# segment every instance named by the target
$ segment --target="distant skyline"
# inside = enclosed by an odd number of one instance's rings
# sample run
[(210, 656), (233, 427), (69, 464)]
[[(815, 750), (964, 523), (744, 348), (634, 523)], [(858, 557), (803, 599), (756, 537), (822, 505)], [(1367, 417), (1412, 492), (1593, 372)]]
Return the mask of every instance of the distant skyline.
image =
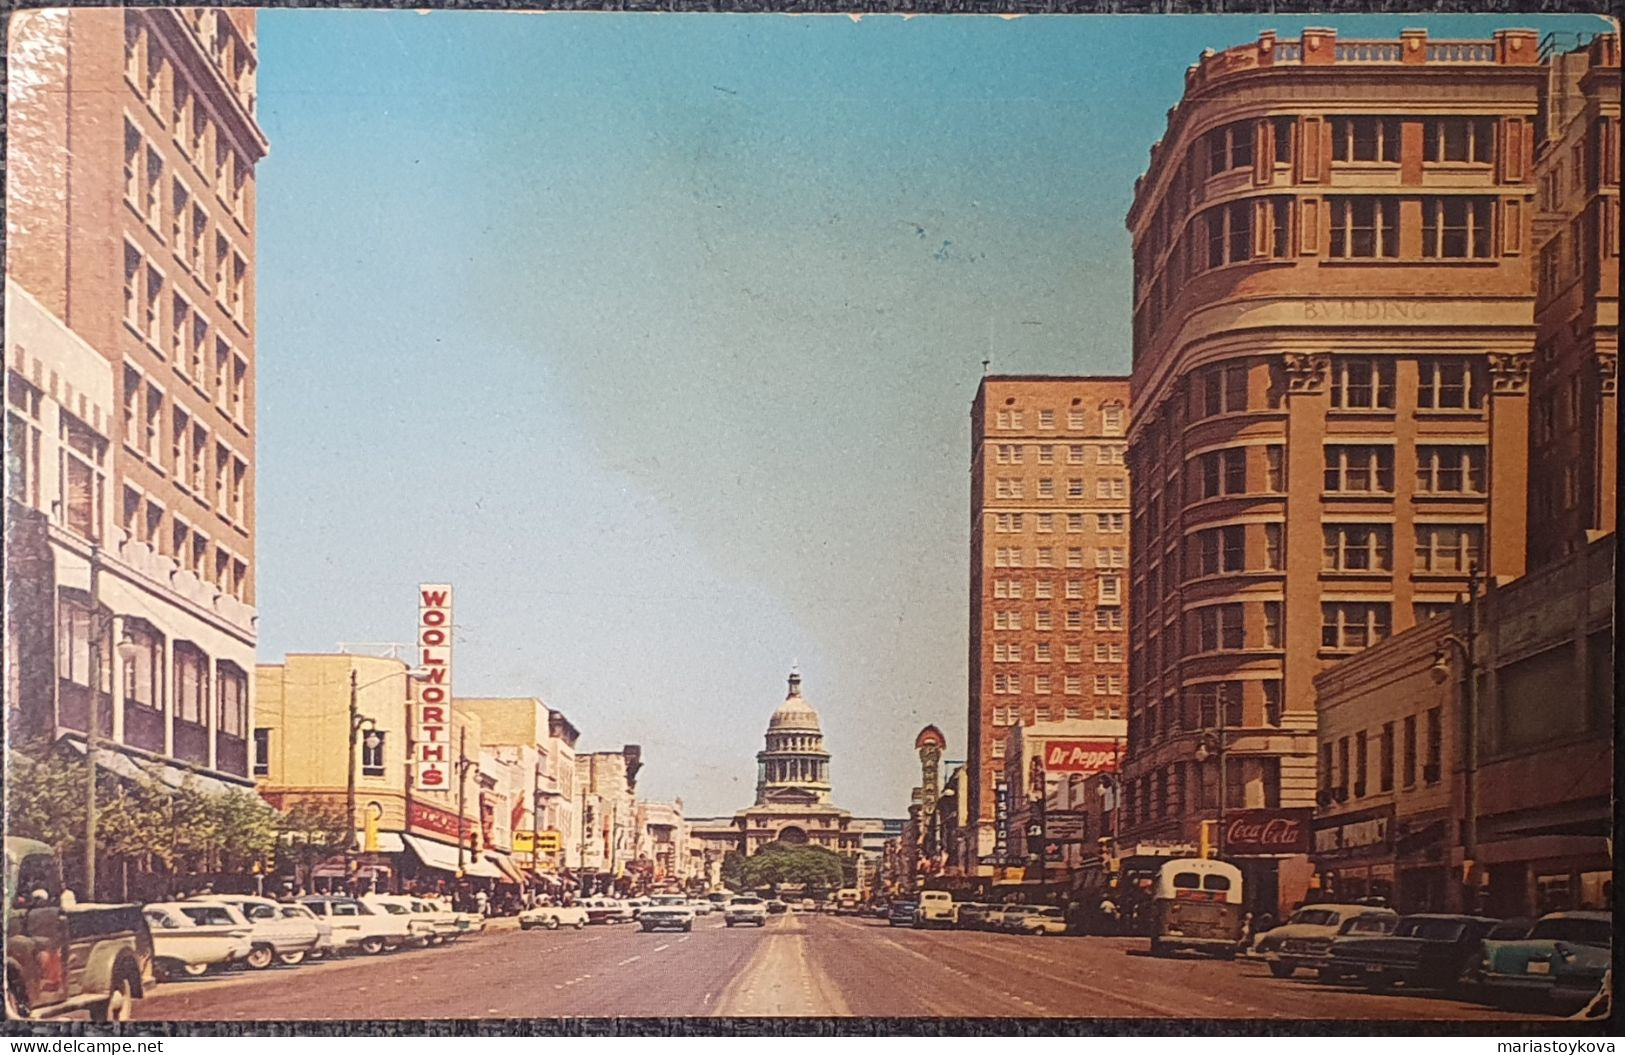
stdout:
[(928, 722), (944, 730), (950, 760), (965, 757), (969, 522), (969, 408), (986, 358), (992, 373), (1128, 374), (1130, 262), (1124, 218), (1138, 177), (1200, 52), (1324, 25), (1347, 37), (1388, 38), (1414, 26), (1447, 38), (1482, 38), (1499, 28), (1600, 31), (1609, 23), (1591, 16), (864, 16), (765, 16), (261, 10), (259, 115), (272, 147), (258, 174), (258, 597), (261, 663), (346, 642), (411, 640), (419, 581), (456, 586), (458, 693), (538, 696), (582, 729), (582, 751), (643, 745), (642, 796), (683, 799), (689, 816), (727, 814), (752, 802), (760, 739), (796, 659), (827, 734), (835, 805), (863, 815), (902, 816), (918, 774), (913, 735)]

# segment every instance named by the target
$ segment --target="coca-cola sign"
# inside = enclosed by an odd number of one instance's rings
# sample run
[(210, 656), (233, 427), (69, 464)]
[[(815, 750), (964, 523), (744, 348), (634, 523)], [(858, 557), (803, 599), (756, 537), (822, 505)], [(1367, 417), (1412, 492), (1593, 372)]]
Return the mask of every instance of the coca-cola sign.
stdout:
[(1043, 752), (1043, 768), (1050, 773), (1094, 773), (1116, 771), (1119, 752), (1117, 743), (1111, 739), (1097, 740), (1056, 740), (1045, 741)]
[(1309, 853), (1312, 810), (1307, 808), (1268, 810), (1248, 810), (1227, 815), (1223, 827), (1223, 852), (1225, 856), (1295, 855)]

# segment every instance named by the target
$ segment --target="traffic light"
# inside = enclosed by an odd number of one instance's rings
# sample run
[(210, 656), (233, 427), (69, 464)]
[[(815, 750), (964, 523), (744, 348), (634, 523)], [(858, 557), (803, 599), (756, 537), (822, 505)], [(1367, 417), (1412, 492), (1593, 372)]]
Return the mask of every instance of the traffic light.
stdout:
[(474, 854), (480, 854), (483, 850), (483, 832), (480, 826), (476, 825), (470, 829), (469, 849)]

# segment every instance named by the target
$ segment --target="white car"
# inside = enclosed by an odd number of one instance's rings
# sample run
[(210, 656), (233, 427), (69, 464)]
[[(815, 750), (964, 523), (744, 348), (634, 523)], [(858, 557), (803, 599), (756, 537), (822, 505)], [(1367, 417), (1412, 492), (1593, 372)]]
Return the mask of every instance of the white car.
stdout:
[(250, 952), (252, 927), (239, 912), (225, 904), (185, 902), (160, 902), (144, 905), (143, 910), (153, 941), (155, 974), (166, 981), (181, 976), (200, 977), (212, 968), (243, 960)]
[(590, 924), (606, 924), (635, 922), (636, 911), (627, 903), (616, 899), (599, 897), (586, 900), (583, 904)]
[[(375, 911), (404, 920), (412, 943), (426, 947), (441, 943), (443, 937), (439, 934), (431, 911), (416, 911), (413, 906), (413, 899), (405, 896), (373, 893), (362, 897), (362, 902)], [(456, 933), (455, 919), (447, 919), (445, 923), (446, 933)]]
[(317, 916), (307, 906), (294, 902), (292, 903), (278, 903), (277, 907), (279, 914), (286, 918), (309, 920), (317, 929), (318, 937), (315, 945), (308, 954), (310, 958), (317, 959), (333, 955), (337, 951), (334, 943), (332, 926), (325, 920)]
[(421, 896), (417, 899), (422, 901), (434, 911), (449, 914), (455, 922), (459, 934), (478, 933), (484, 931), (486, 924), (486, 918), (482, 913), (455, 911), (446, 898), (434, 896)]
[(918, 896), (918, 902), (914, 914), (913, 927), (921, 929), (931, 927), (952, 927), (957, 920), (957, 908), (950, 893), (943, 891), (922, 891)]
[(360, 900), (345, 896), (316, 895), (301, 899), (301, 903), (333, 927), (335, 946), (339, 952), (360, 951), (369, 955), (377, 955), (385, 950), (410, 943), (415, 936), (405, 918), (373, 909)]
[(320, 930), (314, 919), (286, 916), (280, 911), (283, 906), (272, 899), (250, 895), (202, 895), (188, 899), (187, 904), (228, 904), (242, 914), (252, 927), (251, 948), (243, 960), (247, 966), (256, 970), (266, 969), (279, 961), (289, 966), (299, 964), (315, 949), (320, 938)]
[(709, 916), (717, 907), (709, 900), (702, 898), (692, 898), (688, 903), (694, 911), (696, 916)]
[(765, 926), (767, 919), (766, 901), (759, 897), (747, 895), (736, 897), (729, 901), (724, 911), (725, 925), (730, 928), (736, 925), (752, 924), (759, 927)]
[(678, 929), (687, 932), (692, 930), (695, 917), (695, 912), (685, 897), (673, 895), (660, 895), (653, 898), (652, 903), (640, 910), (638, 922), (645, 932), (651, 932), (662, 927)]
[(588, 922), (587, 909), (579, 905), (564, 906), (554, 905), (537, 905), (520, 913), (518, 919), (520, 929), (525, 930), (536, 928), (556, 930), (561, 927), (584, 928)]

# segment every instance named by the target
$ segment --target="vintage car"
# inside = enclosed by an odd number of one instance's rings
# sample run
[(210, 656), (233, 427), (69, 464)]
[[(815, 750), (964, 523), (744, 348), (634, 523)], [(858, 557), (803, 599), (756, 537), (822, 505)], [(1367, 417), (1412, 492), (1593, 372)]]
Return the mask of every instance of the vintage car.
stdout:
[[(1386, 914), (1366, 914), (1347, 918), (1340, 926), (1332, 946), (1335, 950), (1337, 942), (1346, 937), (1367, 937), (1391, 934), (1400, 917)], [(1336, 983), (1363, 978), (1364, 972), (1362, 968), (1339, 959), (1334, 956), (1319, 971), (1319, 980), (1324, 983)]]
[(995, 906), (978, 902), (960, 902), (958, 906), (956, 925), (958, 929), (967, 930), (985, 929), (986, 920), (988, 915)]
[(253, 928), (240, 912), (228, 905), (209, 902), (159, 902), (146, 904), (142, 910), (152, 936), (155, 971), (160, 980), (202, 976), (211, 970), (245, 960), (252, 947)]
[(891, 901), (888, 918), (888, 926), (912, 926), (918, 906), (917, 901), (903, 899)]
[[(139, 905), (78, 904), (72, 892), (63, 888), (59, 859), (50, 844), (8, 836), (4, 842), (7, 927), (5, 945), (6, 967), (5, 1007), (8, 1019), (45, 1018), (85, 1009), (95, 1021), (126, 1021), (154, 972), (153, 941)], [(46, 969), (53, 964), (61, 968), (74, 964), (78, 970)]]
[(625, 902), (616, 899), (599, 897), (587, 900), (583, 903), (589, 924), (609, 924), (634, 922), (636, 918), (633, 908)]
[(643, 931), (650, 932), (664, 928), (692, 931), (695, 917), (694, 911), (685, 898), (678, 896), (657, 895), (639, 912), (638, 922)]
[(1328, 963), (1330, 945), (1345, 920), (1359, 915), (1387, 915), (1397, 919), (1398, 913), (1393, 910), (1364, 904), (1321, 903), (1300, 907), (1281, 925), (1267, 932), (1257, 943), (1257, 950), (1268, 962), (1270, 973), (1277, 978), (1291, 977), (1300, 967), (1316, 971)]
[(406, 917), (387, 913), (373, 908), (356, 898), (332, 895), (315, 895), (300, 900), (313, 913), (331, 924), (335, 946), (341, 952), (358, 951), (370, 955), (377, 955), (388, 949), (412, 943), (416, 939)]
[(411, 944), (427, 947), (442, 943), (450, 936), (458, 934), (455, 918), (449, 914), (441, 917), (425, 904), (422, 911), (413, 907), (414, 899), (408, 896), (373, 893), (362, 896), (362, 901), (373, 911), (397, 918), (407, 926)]
[(313, 959), (321, 959), (335, 954), (337, 950), (334, 940), (332, 926), (325, 920), (317, 916), (307, 907), (296, 902), (277, 903), (278, 912), (285, 918), (308, 920), (316, 926), (318, 933), (317, 942), (308, 955)]
[(724, 919), (727, 927), (750, 924), (760, 927), (765, 926), (767, 919), (767, 911), (764, 899), (749, 895), (741, 895), (729, 901), (724, 911)]
[(1437, 914), (1415, 914), (1399, 918), (1389, 935), (1362, 936), (1352, 935), (1337, 938), (1330, 945), (1328, 965), (1322, 969), (1322, 976), (1355, 977), (1369, 990), (1376, 991), (1398, 984), (1408, 989), (1455, 990), (1464, 974), (1479, 956), (1482, 941), (1499, 920), (1476, 916)]
[(306, 917), (287, 917), (279, 910), (283, 907), (272, 899), (248, 895), (206, 895), (188, 899), (188, 903), (218, 902), (230, 905), (244, 917), (252, 928), (250, 949), (243, 962), (252, 969), (263, 970), (278, 962), (288, 965), (300, 964), (316, 947), (321, 935), (316, 920)]
[(918, 900), (914, 915), (913, 926), (919, 930), (932, 927), (947, 928), (954, 926), (957, 910), (951, 894), (945, 891), (922, 891), (918, 896)]
[[(1573, 1003), (1590, 975), (1594, 975), (1599, 988), (1607, 966), (1612, 940), (1612, 914), (1598, 911), (1553, 912), (1540, 918), (1524, 939), (1485, 939), (1478, 963), (1468, 979), (1478, 997), (1498, 1004), (1525, 1003), (1540, 1005)], [(1566, 983), (1561, 991), (1555, 984), (1560, 975)], [(1585, 999), (1597, 991), (1593, 986)]]
[(1042, 905), (1015, 906), (1001, 915), (1000, 929), (1006, 932), (1039, 936), (1062, 935), (1067, 932), (1067, 924), (1062, 911), (1059, 907)]
[(537, 905), (521, 912), (518, 917), (518, 924), (521, 930), (539, 929), (556, 930), (562, 927), (584, 928), (588, 921), (588, 910), (580, 905)]

